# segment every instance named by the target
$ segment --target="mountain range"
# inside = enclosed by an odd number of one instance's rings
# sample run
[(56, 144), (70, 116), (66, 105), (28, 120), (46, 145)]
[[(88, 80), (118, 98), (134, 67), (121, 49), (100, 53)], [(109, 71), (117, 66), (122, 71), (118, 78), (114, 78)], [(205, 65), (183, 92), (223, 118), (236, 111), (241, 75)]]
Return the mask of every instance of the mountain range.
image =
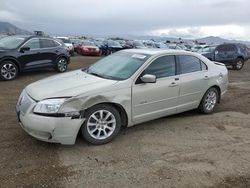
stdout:
[[(196, 39), (181, 39), (181, 40), (185, 42), (189, 42), (196, 41), (208, 44), (213, 44), (230, 43), (243, 43), (249, 46), (250, 46), (250, 41), (229, 40), (227, 39), (225, 39), (220, 37), (210, 36), (208, 37)], [(0, 20), (0, 34), (11, 34), (28, 35), (32, 34), (32, 33), (23, 29), (21, 29), (14, 25), (8, 22), (1, 22)], [(167, 41), (176, 42), (180, 41), (180, 39), (180, 38), (169, 37), (165, 36), (136, 36), (126, 35), (128, 36), (123, 36), (124, 38), (133, 39), (146, 40), (153, 39), (157, 41)]]

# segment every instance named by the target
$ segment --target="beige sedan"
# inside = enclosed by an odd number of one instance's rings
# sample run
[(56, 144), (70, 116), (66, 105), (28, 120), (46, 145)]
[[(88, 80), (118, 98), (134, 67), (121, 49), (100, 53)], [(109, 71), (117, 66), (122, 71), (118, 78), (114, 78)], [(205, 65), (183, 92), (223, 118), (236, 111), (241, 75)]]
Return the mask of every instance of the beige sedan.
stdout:
[(137, 50), (133, 49), (118, 52), (100, 60), (89, 67), (82, 69), (54, 76), (38, 81), (27, 86), (23, 91), (18, 101), (16, 108), (18, 119), (22, 128), (30, 135), (40, 140), (64, 144), (74, 144), (79, 131), (87, 142), (94, 144), (104, 144), (112, 140), (118, 133), (121, 127), (128, 127), (140, 123), (170, 115), (194, 109), (198, 109), (201, 113), (212, 113), (217, 103), (219, 103), (222, 96), (226, 93), (228, 85), (228, 72), (226, 68), (223, 64), (211, 61), (196, 53), (174, 50), (153, 50), (145, 49)]

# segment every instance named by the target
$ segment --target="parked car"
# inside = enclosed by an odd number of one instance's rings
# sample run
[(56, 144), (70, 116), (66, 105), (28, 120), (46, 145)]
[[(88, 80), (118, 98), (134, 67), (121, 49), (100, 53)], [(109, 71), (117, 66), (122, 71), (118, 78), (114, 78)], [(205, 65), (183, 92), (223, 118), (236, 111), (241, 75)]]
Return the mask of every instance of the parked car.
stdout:
[(144, 41), (144, 43), (143, 43), (146, 47), (147, 48), (157, 48), (157, 45), (156, 47), (155, 42), (151, 41)]
[(69, 51), (70, 55), (72, 55), (73, 57), (74, 53), (74, 47), (71, 41), (68, 37), (56, 37), (56, 38), (61, 40), (65, 45), (67, 50)]
[(29, 85), (24, 89), (19, 99), (16, 107), (18, 119), (22, 127), (27, 133), (36, 138), (48, 142), (54, 142), (64, 144), (74, 144), (79, 132), (89, 143), (96, 144), (104, 144), (112, 140), (118, 133), (122, 126), (127, 127), (169, 115), (179, 113), (198, 108), (200, 112), (207, 114), (212, 113), (216, 105), (227, 91), (228, 83), (228, 71), (224, 64), (213, 62), (201, 55), (196, 53), (174, 50), (129, 49), (118, 52), (104, 58), (89, 67), (44, 79)]
[(78, 54), (83, 55), (89, 55), (100, 56), (101, 54), (101, 50), (96, 46), (94, 42), (88, 41), (84, 40), (86, 41), (82, 41), (82, 43), (78, 46), (77, 51)]
[(16, 78), (19, 73), (26, 71), (51, 67), (55, 69), (56, 71), (61, 72), (65, 72), (70, 61), (70, 57), (64, 45), (55, 39), (47, 37), (39, 36), (11, 36), (0, 39), (0, 78), (4, 80), (12, 80)]
[(243, 63), (249, 59), (249, 53), (248, 49), (245, 45), (241, 44), (231, 43), (225, 43), (227, 44), (223, 44), (216, 46), (210, 46), (203, 49), (201, 53), (203, 55), (209, 59), (213, 61), (216, 61), (224, 63), (226, 65), (231, 65), (236, 70), (241, 70), (245, 64)]
[(123, 48), (120, 43), (117, 42), (113, 40), (107, 40), (103, 42), (104, 45), (103, 50), (103, 54), (105, 55), (109, 55), (115, 52), (122, 50)]
[(203, 48), (207, 47), (209, 45), (194, 45), (191, 49), (192, 52), (197, 52)]
[(81, 44), (81, 40), (79, 39), (71, 39), (74, 50), (74, 52), (77, 52), (77, 49), (80, 44)]
[(167, 45), (162, 42), (157, 42), (159, 43), (155, 43), (155, 46), (158, 48), (165, 49), (169, 49)]
[(182, 50), (182, 48), (176, 44), (168, 44), (168, 48), (171, 49), (178, 50)]

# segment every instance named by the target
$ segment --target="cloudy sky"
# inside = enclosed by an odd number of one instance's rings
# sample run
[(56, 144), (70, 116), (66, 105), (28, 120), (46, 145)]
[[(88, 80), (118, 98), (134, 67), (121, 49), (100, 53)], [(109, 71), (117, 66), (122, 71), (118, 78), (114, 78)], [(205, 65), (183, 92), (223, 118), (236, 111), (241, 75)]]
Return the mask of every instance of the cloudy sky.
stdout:
[(1, 0), (0, 5), (0, 21), (8, 21), (20, 27), (31, 31), (36, 30), (42, 30), (50, 34), (75, 34), (82, 35), (86, 34), (93, 35), (158, 35), (179, 37), (196, 38), (207, 36), (219, 36), (231, 39), (235, 39), (250, 40), (250, 0)]

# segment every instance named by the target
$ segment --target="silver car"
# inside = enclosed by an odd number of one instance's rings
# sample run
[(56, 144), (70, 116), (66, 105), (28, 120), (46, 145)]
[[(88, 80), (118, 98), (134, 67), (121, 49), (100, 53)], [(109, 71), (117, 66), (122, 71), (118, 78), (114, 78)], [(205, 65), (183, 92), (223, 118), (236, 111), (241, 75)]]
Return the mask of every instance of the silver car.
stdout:
[(226, 68), (223, 64), (211, 61), (199, 54), (185, 51), (171, 50), (133, 49), (118, 52), (100, 60), (94, 64), (86, 68), (54, 76), (38, 81), (27, 86), (21, 94), (16, 107), (19, 122), (22, 128), (30, 135), (40, 140), (64, 144), (74, 144), (79, 131), (87, 142), (94, 144), (104, 144), (112, 140), (118, 133), (122, 127), (129, 127), (144, 122), (166, 116), (194, 109), (206, 114), (213, 112), (216, 105), (227, 91), (228, 83), (228, 72)]

